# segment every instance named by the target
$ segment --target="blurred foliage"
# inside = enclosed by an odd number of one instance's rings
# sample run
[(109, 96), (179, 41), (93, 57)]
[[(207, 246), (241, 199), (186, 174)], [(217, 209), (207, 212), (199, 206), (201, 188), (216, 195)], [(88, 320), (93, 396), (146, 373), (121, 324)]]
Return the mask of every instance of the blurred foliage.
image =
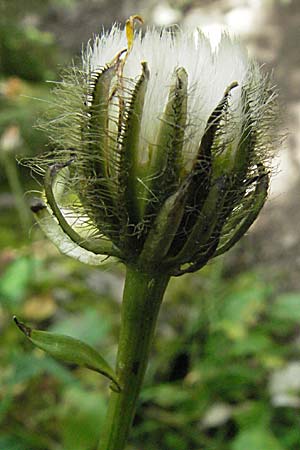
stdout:
[(4, 0), (1, 6), (0, 33), (0, 70), (3, 75), (13, 75), (27, 80), (38, 81), (53, 77), (57, 60), (57, 53), (54, 38), (51, 34), (39, 30), (35, 24), (39, 22), (39, 17), (51, 2), (49, 1), (25, 0), (20, 8), (20, 2), (14, 0)]
[[(58, 67), (66, 58), (58, 48), (53, 35), (38, 28), (43, 16), (47, 12), (49, 7), (59, 2), (52, 0), (41, 1), (37, 0), (28, 0), (21, 2), (14, 0), (1, 0), (0, 5), (0, 139), (9, 127), (16, 126), (21, 138), (16, 148), (11, 149), (12, 157), (18, 156), (20, 158), (41, 152), (46, 144), (46, 139), (43, 133), (34, 128), (37, 120), (49, 106), (49, 96), (50, 86), (45, 81), (58, 79)], [(1, 153), (4, 149), (0, 148), (0, 186), (5, 187), (7, 177), (2, 163)], [(19, 167), (20, 176), (28, 183), (29, 179), (29, 171)]]
[[(129, 450), (294, 450), (300, 447), (299, 425), (300, 386), (292, 393), (288, 378), (283, 377), (279, 386), (274, 383), (274, 376), (300, 359), (300, 292), (279, 293), (275, 277), (267, 277), (257, 270), (227, 275), (223, 259), (206, 268), (201, 273), (172, 280), (161, 312), (151, 360), (135, 421)], [(9, 193), (8, 179), (0, 160), (0, 204), (2, 208), (0, 224), (0, 430), (0, 450), (94, 450), (106, 409), (109, 390), (106, 380), (92, 372), (60, 364), (33, 347), (13, 325), (11, 318), (14, 313), (37, 328), (68, 334), (77, 337), (98, 348), (110, 363), (114, 364), (119, 326), (122, 273), (118, 266), (101, 271), (87, 267), (59, 255), (50, 243), (43, 239), (36, 227), (21, 236), (19, 220), (12, 208), (3, 206)], [(48, 86), (42, 81), (57, 78), (57, 68), (62, 58), (53, 36), (43, 32), (35, 24), (51, 4), (62, 2), (31, 0), (5, 0), (0, 3), (0, 139), (9, 127), (17, 126), (21, 138), (11, 154), (32, 155), (42, 150), (45, 144), (45, 136), (32, 128), (37, 118), (48, 106)], [(18, 170), (25, 191), (33, 185), (27, 172)], [(276, 388), (282, 401), (276, 403)], [(63, 5), (73, 4), (66, 0)]]
[[(275, 373), (300, 356), (299, 330), (300, 294), (292, 293), (276, 294), (276, 289), (258, 272), (246, 272), (230, 277), (225, 273), (222, 260), (211, 265), (198, 274), (172, 280), (161, 313), (149, 368), (139, 405), (129, 449), (155, 450), (159, 448), (166, 450), (216, 449), (221, 450), (293, 450), (300, 447), (299, 418), (292, 406), (276, 406), (270, 388), (270, 381)], [(1, 356), (0, 394), (2, 398), (0, 413), (1, 429), (0, 448), (27, 450), (94, 450), (100, 432), (108, 396), (108, 383), (100, 376), (87, 370), (70, 367), (55, 361), (30, 345), (12, 324), (11, 317), (14, 312), (35, 327), (69, 334), (82, 339), (99, 349), (110, 363), (114, 362), (118, 332), (122, 273), (117, 266), (104, 271), (87, 267), (59, 255), (49, 242), (42, 240), (37, 230), (35, 243), (17, 252), (2, 251), (2, 268), (0, 295)], [(291, 393), (288, 384), (286, 390)]]
[[(0, 208), (6, 212), (1, 214), (0, 227), (0, 235), (1, 243), (6, 242), (18, 247), (24, 243), (17, 230), (21, 228), (28, 240), (28, 230), (30, 223), (25, 208), (27, 208), (24, 193), (32, 188), (37, 188), (37, 184), (33, 180), (28, 169), (16, 164), (16, 160), (37, 154), (45, 149), (46, 141), (45, 135), (34, 127), (38, 119), (49, 107), (49, 98), (50, 85), (44, 82), (48, 80), (57, 80), (59, 64), (67, 59), (57, 47), (54, 36), (41, 30), (39, 25), (50, 7), (58, 3), (53, 0), (48, 0), (41, 2), (37, 0), (26, 0), (22, 2), (15, 0), (1, 0), (0, 5)], [(17, 208), (18, 215), (14, 214)]]

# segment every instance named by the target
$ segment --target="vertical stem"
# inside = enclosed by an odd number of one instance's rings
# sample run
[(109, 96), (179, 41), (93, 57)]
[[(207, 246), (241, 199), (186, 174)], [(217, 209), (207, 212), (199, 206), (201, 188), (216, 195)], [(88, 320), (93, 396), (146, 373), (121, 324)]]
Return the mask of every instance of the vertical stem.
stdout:
[(19, 216), (21, 226), (25, 235), (28, 231), (31, 225), (30, 215), (29, 212), (29, 208), (24, 200), (23, 194), (24, 192), (20, 182), (19, 174), (18, 174), (15, 161), (13, 156), (7, 151), (3, 150), (2, 155), (5, 172), (8, 180), (9, 186), (14, 197), (15, 202), (17, 211)]
[(137, 402), (147, 365), (150, 347), (160, 306), (165, 291), (170, 277), (164, 274), (147, 274), (132, 268), (127, 268), (126, 278), (123, 297), (121, 320), (121, 327), (117, 363), (117, 376), (122, 389), (120, 393), (112, 392), (109, 404), (106, 422), (102, 430), (98, 450), (124, 450), (135, 412)]

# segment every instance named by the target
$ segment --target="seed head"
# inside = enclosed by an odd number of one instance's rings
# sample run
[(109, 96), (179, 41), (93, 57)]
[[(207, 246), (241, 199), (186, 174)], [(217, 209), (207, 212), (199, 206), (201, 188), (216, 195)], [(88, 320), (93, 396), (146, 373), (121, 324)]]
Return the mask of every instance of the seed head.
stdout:
[(38, 208), (36, 215), (42, 217), (40, 223), (62, 251), (92, 264), (100, 263), (102, 255), (115, 256), (126, 263), (151, 271), (163, 270), (173, 276), (198, 270), (212, 258), (225, 252), (239, 240), (256, 218), (267, 197), (271, 159), (273, 155), (276, 96), (268, 78), (262, 74), (257, 64), (249, 59), (245, 50), (237, 41), (224, 34), (217, 49), (213, 51), (207, 38), (199, 30), (188, 32), (150, 29), (134, 32), (134, 22), (143, 20), (138, 16), (132, 16), (127, 22), (124, 30), (116, 25), (108, 32), (91, 40), (83, 53), (82, 64), (67, 71), (56, 89), (55, 113), (46, 125), (54, 150), (35, 164), (45, 175), (45, 192), (47, 207)]

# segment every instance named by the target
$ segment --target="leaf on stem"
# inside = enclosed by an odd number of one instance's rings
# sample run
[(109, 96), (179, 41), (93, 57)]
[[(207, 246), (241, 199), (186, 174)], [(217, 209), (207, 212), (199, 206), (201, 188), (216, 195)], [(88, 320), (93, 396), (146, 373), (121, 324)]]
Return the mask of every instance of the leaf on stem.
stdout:
[(14, 316), (14, 320), (17, 326), (32, 343), (52, 356), (59, 359), (88, 368), (102, 374), (113, 382), (113, 390), (120, 392), (121, 389), (114, 371), (96, 350), (87, 344), (77, 339), (65, 335), (36, 330), (30, 328), (21, 322)]

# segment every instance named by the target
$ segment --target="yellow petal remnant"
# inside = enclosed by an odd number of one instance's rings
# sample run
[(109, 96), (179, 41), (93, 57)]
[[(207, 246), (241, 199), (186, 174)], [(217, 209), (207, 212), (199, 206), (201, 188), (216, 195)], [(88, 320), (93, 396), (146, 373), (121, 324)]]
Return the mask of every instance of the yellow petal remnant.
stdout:
[(126, 35), (128, 46), (127, 52), (129, 53), (130, 52), (133, 45), (134, 35), (134, 24), (136, 20), (142, 24), (144, 23), (144, 21), (142, 17), (138, 15), (133, 15), (129, 17), (129, 18), (126, 22)]
[[(133, 46), (134, 36), (134, 27), (135, 21), (139, 21), (142, 25), (144, 22), (143, 18), (138, 15), (132, 15), (126, 22), (125, 29), (126, 33), (127, 45), (127, 50), (122, 50), (115, 56), (113, 60), (117, 63), (117, 76), (118, 80), (117, 84), (113, 89), (110, 98), (111, 100), (117, 94), (119, 98), (119, 107), (120, 111), (124, 111), (123, 92), (124, 88), (123, 81), (123, 72), (126, 61), (131, 50)], [(126, 52), (123, 58), (120, 57)]]
[[(35, 164), (36, 171), (45, 173), (45, 191), (47, 203), (37, 202), (32, 208), (46, 234), (57, 245), (61, 252), (88, 264), (99, 265), (104, 256), (112, 256), (144, 273), (160, 273), (164, 270), (168, 275), (177, 276), (198, 270), (210, 260), (230, 249), (244, 235), (256, 218), (267, 197), (271, 163), (276, 143), (277, 111), (276, 94), (271, 81), (248, 56), (241, 43), (224, 33), (217, 49), (212, 48), (210, 42), (200, 30), (190, 31), (149, 28), (141, 29), (144, 20), (138, 15), (131, 15), (124, 26), (115, 24), (110, 31), (91, 39), (83, 56), (83, 64), (74, 68), (66, 79), (58, 84), (55, 105), (63, 102), (64, 110), (54, 107), (49, 130), (51, 142), (55, 143), (54, 156), (47, 154)], [(62, 200), (54, 191), (60, 179), (67, 193)]]

